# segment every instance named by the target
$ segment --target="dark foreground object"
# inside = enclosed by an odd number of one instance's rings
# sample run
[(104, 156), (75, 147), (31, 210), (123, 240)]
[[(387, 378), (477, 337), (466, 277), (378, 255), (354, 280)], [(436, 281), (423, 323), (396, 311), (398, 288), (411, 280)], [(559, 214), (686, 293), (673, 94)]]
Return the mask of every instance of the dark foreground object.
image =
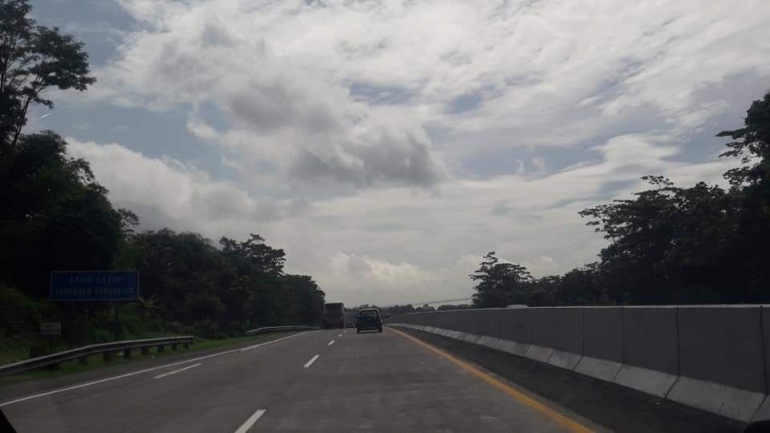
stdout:
[(0, 433), (16, 433), (16, 432), (2, 411), (2, 409), (0, 409)]
[[(615, 431), (647, 433), (652, 432), (744, 432), (745, 424), (718, 416), (673, 402), (654, 397), (640, 392), (549, 365), (482, 346), (416, 330), (398, 327), (398, 329), (463, 358), (507, 379), (532, 392), (557, 403), (594, 422)], [(756, 430), (745, 430), (753, 432), (770, 432), (768, 426), (757, 423)]]

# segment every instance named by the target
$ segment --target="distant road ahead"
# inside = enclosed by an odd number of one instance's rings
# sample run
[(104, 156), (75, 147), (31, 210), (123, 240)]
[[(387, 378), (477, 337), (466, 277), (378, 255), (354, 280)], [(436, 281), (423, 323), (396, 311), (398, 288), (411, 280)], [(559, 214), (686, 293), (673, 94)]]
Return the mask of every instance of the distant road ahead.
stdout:
[(2, 409), (19, 432), (225, 432), (244, 433), (248, 431), (373, 431), (536, 432), (588, 431), (584, 426), (554, 409), (517, 392), (506, 384), (457, 359), (453, 360), (395, 331), (386, 329), (383, 333), (356, 334), (354, 330), (330, 330), (297, 334), (266, 345), (227, 351), (221, 355), (193, 358), (168, 366), (122, 373), (117, 378), (105, 376), (107, 380), (58, 392), (42, 389), (35, 393), (6, 398), (0, 402)]

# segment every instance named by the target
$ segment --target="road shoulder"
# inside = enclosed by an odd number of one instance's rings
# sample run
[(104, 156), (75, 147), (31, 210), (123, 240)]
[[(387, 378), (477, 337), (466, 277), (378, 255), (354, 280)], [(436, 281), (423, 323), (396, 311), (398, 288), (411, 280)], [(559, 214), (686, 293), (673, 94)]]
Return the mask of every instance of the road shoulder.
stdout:
[(421, 331), (398, 327), (399, 331), (404, 332), (462, 359), (474, 363), (532, 393), (566, 408), (582, 417), (611, 430), (627, 432), (717, 432), (722, 433), (743, 431), (746, 425), (673, 402), (654, 397), (643, 393), (545, 364), (481, 346)]
[(182, 350), (158, 357), (146, 357), (118, 364), (70, 374), (64, 374), (55, 376), (0, 385), (0, 403), (9, 400), (26, 395), (38, 393), (74, 385), (129, 373), (136, 371), (180, 362), (214, 354), (242, 348), (288, 336), (295, 333), (276, 333), (242, 339), (232, 344), (197, 350)]

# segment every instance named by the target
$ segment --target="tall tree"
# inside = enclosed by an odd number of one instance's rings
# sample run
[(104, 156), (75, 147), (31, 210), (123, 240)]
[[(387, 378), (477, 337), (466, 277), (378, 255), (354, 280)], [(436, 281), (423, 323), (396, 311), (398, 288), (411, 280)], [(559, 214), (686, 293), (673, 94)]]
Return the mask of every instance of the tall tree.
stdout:
[(12, 147), (18, 140), (22, 128), (26, 123), (26, 114), (31, 104), (36, 103), (52, 108), (54, 102), (44, 97), (44, 91), (49, 88), (84, 90), (95, 82), (95, 78), (89, 75), (88, 55), (83, 49), (83, 43), (77, 41), (70, 35), (61, 33), (57, 27), (50, 28), (37, 25), (35, 21), (28, 17), (31, 8), (27, 0), (0, 0), (0, 140), (5, 144), (7, 140)]
[(473, 288), (477, 291), (473, 296), (474, 306), (483, 308), (496, 307), (503, 307), (508, 304), (513, 303), (529, 304), (532, 292), (531, 276), (525, 267), (517, 264), (507, 263), (500, 263), (493, 250), (486, 254), (479, 268), (470, 277), (472, 281), (477, 281), (477, 285)]
[(594, 219), (587, 224), (597, 227), (611, 243), (601, 251), (600, 271), (609, 297), (618, 303), (663, 303), (708, 302), (720, 296), (732, 296), (728, 291), (739, 297), (735, 282), (734, 269), (730, 266), (732, 251), (730, 245), (736, 234), (736, 203), (723, 189), (700, 182), (691, 188), (677, 188), (668, 179), (658, 176), (643, 177), (653, 188), (635, 194), (635, 199), (621, 200), (580, 211), (580, 215)]
[(734, 130), (721, 131), (716, 137), (729, 137), (733, 140), (725, 145), (730, 149), (723, 153), (721, 157), (741, 157), (742, 166), (730, 170), (724, 175), (732, 184), (738, 186), (768, 184), (770, 180), (770, 91), (762, 99), (754, 101), (748, 110), (744, 123), (744, 127)]
[(733, 193), (741, 208), (738, 231), (740, 235), (736, 242), (734, 258), (739, 262), (740, 274), (744, 276), (751, 276), (747, 284), (754, 299), (769, 299), (770, 294), (765, 294), (770, 283), (770, 244), (768, 240), (770, 236), (770, 91), (764, 95), (763, 99), (754, 101), (747, 112), (743, 128), (719, 133), (718, 137), (729, 137), (733, 140), (726, 145), (730, 149), (723, 153), (723, 157), (741, 157), (741, 166), (727, 171), (725, 176), (733, 186)]
[(239, 242), (223, 237), (220, 241), (224, 254), (231, 259), (241, 275), (252, 269), (276, 279), (283, 275), (283, 267), (285, 260), (285, 252), (281, 249), (275, 249), (265, 244), (264, 239), (259, 235), (255, 234), (251, 234), (249, 239), (244, 242)]
[(41, 297), (46, 295), (51, 270), (107, 269), (112, 265), (121, 237), (121, 215), (113, 208), (106, 195), (107, 190), (97, 183), (86, 161), (66, 157), (66, 144), (62, 138), (49, 131), (22, 136), (18, 144), (0, 156), (0, 219), (0, 279), (14, 283), (30, 296)]

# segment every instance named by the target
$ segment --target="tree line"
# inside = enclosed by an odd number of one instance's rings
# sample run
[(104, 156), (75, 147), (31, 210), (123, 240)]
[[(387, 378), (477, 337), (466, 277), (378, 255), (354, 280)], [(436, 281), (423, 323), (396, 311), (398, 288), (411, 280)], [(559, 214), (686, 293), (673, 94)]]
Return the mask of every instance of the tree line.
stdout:
[(727, 189), (702, 182), (688, 188), (678, 187), (666, 177), (650, 175), (642, 178), (648, 185), (648, 189), (634, 194), (632, 199), (617, 200), (583, 210), (579, 214), (610, 243), (599, 252), (599, 260), (561, 275), (533, 278), (525, 266), (513, 263), (501, 263), (494, 252), (489, 252), (470, 278), (475, 282), (474, 307), (501, 307), (512, 304), (524, 304), (532, 306), (561, 305), (685, 304), (714, 303), (764, 303), (770, 301), (770, 92), (751, 104), (742, 128), (721, 132), (716, 136), (730, 138), (721, 157), (738, 159), (738, 165), (724, 174), (730, 185)]
[[(41, 26), (29, 17), (31, 8), (26, 0), (0, 0), (0, 199), (0, 347), (18, 349), (11, 355), (0, 353), (0, 358), (27, 356), (45, 346), (37, 334), (40, 321), (62, 321), (61, 345), (72, 346), (124, 338), (188, 333), (210, 338), (239, 335), (248, 329), (266, 325), (321, 323), (325, 294), (310, 276), (284, 273), (285, 251), (267, 245), (256, 233), (241, 241), (222, 237), (217, 244), (199, 234), (166, 229), (136, 232), (140, 220), (129, 210), (115, 207), (108, 199), (107, 190), (99, 184), (86, 161), (67, 156), (67, 143), (53, 131), (25, 134), (21, 133), (33, 103), (53, 108), (53, 102), (45, 97), (45, 90), (57, 88), (83, 91), (96, 80), (89, 72), (88, 56), (81, 42), (55, 28)], [(91, 302), (52, 303), (48, 299), (51, 270), (117, 270), (136, 269), (140, 271), (140, 299), (131, 303)]]

